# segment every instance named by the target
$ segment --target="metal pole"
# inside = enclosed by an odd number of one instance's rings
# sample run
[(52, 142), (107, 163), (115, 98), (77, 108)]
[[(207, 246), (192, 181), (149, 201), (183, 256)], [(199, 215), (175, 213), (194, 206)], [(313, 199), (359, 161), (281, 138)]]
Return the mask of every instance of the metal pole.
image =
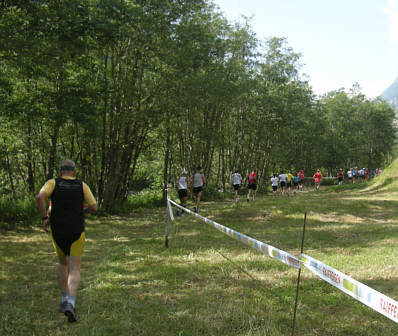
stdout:
[(169, 208), (168, 210), (169, 204), (168, 200), (169, 198), (169, 190), (167, 185), (166, 187), (166, 216), (165, 233), (165, 247), (168, 248), (168, 236), (169, 230), (168, 226), (169, 218), (169, 213), (168, 215)]
[[(292, 334), (290, 335), (294, 336), (295, 328), (296, 316), (297, 308), (299, 293), (299, 289), (301, 274), (301, 266), (299, 270), (298, 269), (298, 274), (296, 291), (296, 295), (294, 313), (292, 329)], [(303, 253), (304, 243), (305, 232), (306, 226), (306, 217), (307, 213), (305, 211), (304, 218), (303, 231), (302, 235), (301, 250), (301, 254)]]

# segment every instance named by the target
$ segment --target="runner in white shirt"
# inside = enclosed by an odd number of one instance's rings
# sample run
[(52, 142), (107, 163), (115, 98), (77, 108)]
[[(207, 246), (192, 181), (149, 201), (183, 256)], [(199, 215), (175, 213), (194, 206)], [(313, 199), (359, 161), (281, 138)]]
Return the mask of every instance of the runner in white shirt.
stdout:
[(279, 176), (281, 191), (281, 196), (284, 196), (284, 193), (286, 184), (286, 180), (287, 178), (286, 174), (281, 172)]
[[(178, 178), (176, 182), (176, 189), (177, 189), (180, 200), (181, 205), (185, 208), (187, 204), (188, 194), (188, 189), (190, 189), (190, 183), (189, 179), (185, 170), (183, 170), (181, 174), (181, 177)], [(182, 209), (181, 216), (184, 216), (184, 212)], [(177, 216), (179, 215), (179, 211), (177, 209)]]
[(233, 185), (234, 191), (234, 198), (235, 204), (238, 200), (238, 192), (242, 181), (242, 177), (236, 169), (235, 172), (231, 175), (230, 184), (231, 189)]
[(199, 166), (198, 166), (195, 173), (192, 178), (193, 182), (193, 192), (196, 198), (196, 203), (194, 210), (195, 212), (199, 212), (199, 205), (200, 199), (202, 195), (204, 186), (206, 185), (206, 181), (204, 175), (201, 171), (201, 167)]
[(353, 172), (351, 167), (347, 172), (348, 182), (349, 183), (353, 183)]
[(278, 187), (279, 179), (276, 174), (273, 174), (273, 178), (272, 176), (271, 181), (273, 192), (274, 199), (276, 197), (277, 189)]

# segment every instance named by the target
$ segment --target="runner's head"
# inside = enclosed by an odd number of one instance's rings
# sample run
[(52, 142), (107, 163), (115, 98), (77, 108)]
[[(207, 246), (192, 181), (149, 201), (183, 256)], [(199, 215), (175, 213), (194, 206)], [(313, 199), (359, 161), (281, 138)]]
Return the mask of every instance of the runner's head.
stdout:
[(202, 168), (201, 166), (197, 166), (196, 169), (197, 172), (199, 172), (203, 169)]
[(181, 173), (182, 176), (186, 176), (187, 174), (187, 172), (184, 168)]
[(60, 164), (60, 173), (62, 177), (64, 175), (69, 176), (75, 176), (76, 174), (76, 167), (75, 162), (69, 159), (64, 159), (66, 160), (62, 160)]

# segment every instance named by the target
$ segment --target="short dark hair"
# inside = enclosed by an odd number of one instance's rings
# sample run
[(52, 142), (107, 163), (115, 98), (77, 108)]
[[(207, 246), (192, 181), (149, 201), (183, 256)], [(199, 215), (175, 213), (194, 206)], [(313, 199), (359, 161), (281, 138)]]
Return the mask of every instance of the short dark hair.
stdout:
[(60, 171), (74, 171), (76, 170), (76, 166), (74, 162), (74, 161), (67, 159), (63, 160), (62, 160), (60, 164)]

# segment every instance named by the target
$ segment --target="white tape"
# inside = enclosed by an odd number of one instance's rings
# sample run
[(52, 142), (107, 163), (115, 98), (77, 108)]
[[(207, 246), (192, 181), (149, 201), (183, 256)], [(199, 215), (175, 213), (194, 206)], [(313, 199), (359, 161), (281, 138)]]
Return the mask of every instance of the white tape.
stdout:
[(169, 199), (168, 200), (170, 203), (187, 212), (194, 215), (202, 220), (206, 223), (212, 224), (214, 228), (247, 245), (265, 254), (268, 254), (270, 257), (278, 260), (289, 266), (299, 269), (300, 267), (300, 260), (295, 256), (272, 246), (252, 238), (236, 231), (220, 224), (214, 221), (200, 215), (192, 211), (181, 206), (173, 201)]
[[(218, 230), (265, 254), (290, 266), (299, 269), (303, 265), (323, 280), (344, 292), (362, 303), (394, 321), (398, 324), (398, 302), (333, 268), (310, 256), (303, 254), (298, 258), (286, 252), (238, 232), (200, 215), (188, 209), (184, 208), (168, 198), (170, 203), (201, 219), (206, 223), (210, 223)], [(170, 204), (167, 205), (171, 208)]]
[(329, 266), (307, 255), (302, 254), (300, 259), (304, 266), (322, 279), (371, 308), (389, 318), (398, 324), (398, 302), (352, 278)]
[(169, 214), (169, 217), (171, 221), (174, 221), (174, 217), (171, 204), (170, 203), (168, 198), (167, 202), (167, 206)]

